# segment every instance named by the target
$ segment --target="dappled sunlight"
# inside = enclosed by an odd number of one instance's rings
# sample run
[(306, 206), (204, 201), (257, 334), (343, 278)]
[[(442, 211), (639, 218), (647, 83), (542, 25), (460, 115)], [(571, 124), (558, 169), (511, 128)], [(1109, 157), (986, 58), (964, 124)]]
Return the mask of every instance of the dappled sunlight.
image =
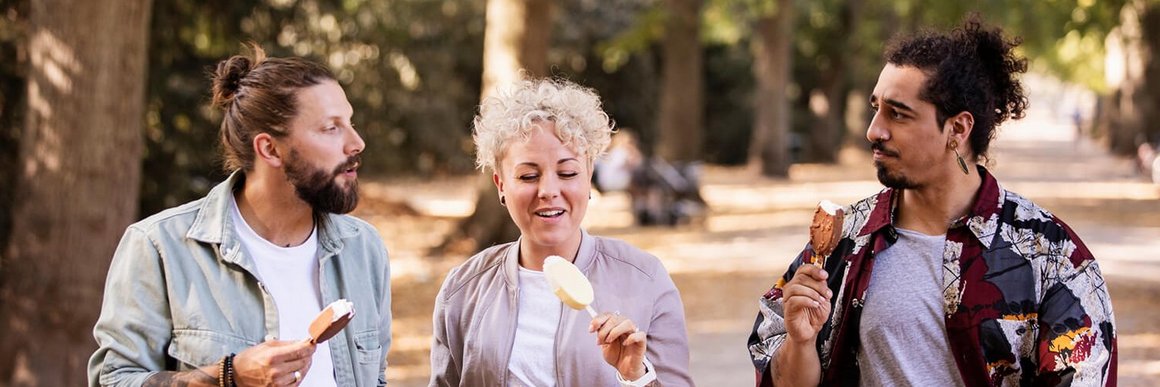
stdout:
[(471, 200), (457, 199), (437, 199), (439, 198), (429, 199), (423, 200), (414, 200), (410, 203), (419, 211), (430, 216), (441, 217), (465, 217), (470, 215), (474, 209), (474, 204)]
[(34, 123), (36, 141), (29, 142), (37, 147), (30, 152), (34, 155), (31, 162), (25, 163), (23, 172), (25, 176), (34, 176), (41, 173), (60, 171), (62, 165), (61, 152), (63, 140), (54, 124), (54, 103), (59, 96), (73, 93), (73, 79), (83, 74), (84, 70), (71, 47), (46, 29), (38, 29), (30, 36), (29, 57), (33, 73), (28, 82), (28, 106), (32, 116), (29, 121)]
[[(1154, 333), (1122, 334), (1117, 338), (1118, 349), (1122, 352), (1118, 370), (1121, 377), (1147, 377), (1151, 378), (1160, 377), (1160, 333)], [(1122, 353), (1146, 354), (1143, 356), (1135, 356), (1125, 359)]]
[(50, 31), (46, 29), (39, 29), (30, 37), (31, 41), (29, 45), (29, 59), (33, 68), (39, 71), (46, 81), (62, 93), (68, 93), (72, 91), (73, 85), (73, 78), (80, 74), (84, 71), (73, 50), (69, 45), (59, 39)]
[(827, 199), (840, 203), (850, 203), (880, 191), (882, 187), (875, 181), (849, 181), (851, 182), (789, 183), (753, 186), (734, 185), (722, 186), (707, 184), (702, 188), (702, 194), (716, 212), (733, 213), (731, 212), (770, 211), (797, 209), (813, 209), (821, 199)]
[(1118, 339), (1118, 348), (1124, 350), (1146, 349), (1160, 351), (1160, 333), (1144, 333), (1142, 334), (1131, 334), (1121, 335)]
[(1160, 199), (1160, 187), (1150, 183), (1142, 182), (1095, 182), (1090, 181), (1080, 184), (1073, 182), (1017, 182), (1005, 184), (1006, 187), (1026, 197), (1036, 199), (1124, 199), (1145, 201)]

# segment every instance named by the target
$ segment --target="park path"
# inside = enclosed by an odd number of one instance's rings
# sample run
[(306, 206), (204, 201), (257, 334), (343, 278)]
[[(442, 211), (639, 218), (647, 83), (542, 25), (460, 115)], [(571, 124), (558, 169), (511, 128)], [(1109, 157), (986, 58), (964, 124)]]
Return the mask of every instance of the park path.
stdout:
[[(706, 167), (702, 192), (713, 209), (702, 223), (674, 228), (643, 228), (632, 226), (625, 195), (614, 193), (593, 198), (585, 223), (591, 233), (624, 239), (660, 257), (676, 281), (685, 303), (691, 347), (691, 373), (700, 386), (752, 386), (753, 374), (744, 348), (756, 311), (756, 300), (785, 269), (805, 241), (807, 225), (814, 205), (823, 198), (846, 204), (880, 190), (864, 150), (844, 150), (839, 165), (795, 165), (788, 179), (764, 179), (738, 168)], [(1066, 117), (1040, 114), (1006, 125), (993, 147), (992, 169), (1004, 186), (1037, 202), (1068, 222), (1096, 255), (1111, 288), (1119, 336), (1121, 386), (1147, 386), (1160, 384), (1160, 189), (1141, 178), (1130, 160), (1107, 155), (1097, 144), (1077, 139)], [(431, 307), (444, 273), (467, 256), (466, 252), (445, 257), (428, 257), (424, 252), (471, 209), (471, 177), (426, 180), (390, 180), (364, 183), (367, 202), (355, 213), (376, 225), (390, 248), (394, 282), (394, 342), (389, 358), (391, 383), (398, 386), (423, 386), (427, 381)], [(402, 211), (389, 203), (407, 203), (414, 211)]]

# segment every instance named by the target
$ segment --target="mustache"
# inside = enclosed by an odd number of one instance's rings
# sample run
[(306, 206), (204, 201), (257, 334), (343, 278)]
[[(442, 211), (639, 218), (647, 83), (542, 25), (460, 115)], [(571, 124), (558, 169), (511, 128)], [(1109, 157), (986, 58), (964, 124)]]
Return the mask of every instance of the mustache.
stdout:
[(356, 168), (361, 165), (361, 156), (358, 154), (356, 154), (351, 156), (343, 163), (338, 166), (333, 170), (333, 174), (336, 175), (343, 173), (347, 170)]
[(872, 150), (878, 151), (888, 156), (895, 157), (899, 156), (898, 151), (888, 149), (883, 143), (882, 141), (876, 141), (871, 143), (870, 148)]

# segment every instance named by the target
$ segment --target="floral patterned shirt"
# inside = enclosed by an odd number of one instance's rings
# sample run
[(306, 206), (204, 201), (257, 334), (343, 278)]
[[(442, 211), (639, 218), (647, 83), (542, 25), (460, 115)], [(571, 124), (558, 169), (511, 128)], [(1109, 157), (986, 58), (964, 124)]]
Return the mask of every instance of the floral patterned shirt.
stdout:
[[(943, 257), (943, 290), (945, 322), (953, 357), (966, 385), (976, 386), (1057, 385), (1116, 385), (1116, 334), (1110, 296), (1096, 261), (1078, 236), (1060, 219), (1021, 196), (1002, 188), (984, 167), (977, 168), (983, 180), (970, 213), (948, 228)], [(896, 190), (885, 189), (878, 194), (846, 207), (841, 239), (833, 253), (825, 260), (828, 286), (834, 293), (831, 316), (818, 335), (817, 347), (822, 367), (821, 385), (857, 385), (860, 376), (856, 356), (859, 343), (858, 326), (876, 255), (898, 240), (894, 224)], [(813, 251), (809, 244), (780, 279), (760, 300), (758, 314), (748, 344), (758, 386), (772, 386), (770, 365), (786, 338), (782, 288)], [(905, 323), (905, 316), (899, 316), (899, 324)]]

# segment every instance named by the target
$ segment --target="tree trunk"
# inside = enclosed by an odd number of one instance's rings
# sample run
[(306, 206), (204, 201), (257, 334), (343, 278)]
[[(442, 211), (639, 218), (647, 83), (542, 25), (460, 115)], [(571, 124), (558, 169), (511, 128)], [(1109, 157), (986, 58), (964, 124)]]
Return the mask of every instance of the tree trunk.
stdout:
[(1134, 154), (1139, 144), (1146, 141), (1160, 141), (1156, 136), (1158, 130), (1147, 125), (1160, 119), (1157, 105), (1160, 101), (1160, 91), (1155, 90), (1160, 82), (1160, 70), (1154, 58), (1160, 47), (1159, 37), (1160, 7), (1145, 1), (1138, 0), (1128, 2), (1121, 13), (1121, 24), (1111, 36), (1109, 55), (1119, 55), (1124, 66), (1118, 70), (1123, 76), (1116, 91), (1105, 106), (1107, 116), (1100, 120), (1101, 132), (1106, 132), (1109, 149), (1114, 153), (1124, 155)]
[[(484, 63), (481, 101), (494, 93), (496, 87), (519, 79), (521, 70), (526, 71), (529, 76), (542, 77), (548, 74), (547, 54), (553, 23), (553, 0), (489, 0), (487, 6), (484, 52)], [(473, 251), (484, 247), (515, 240), (521, 234), (504, 207), (500, 205), (498, 193), (491, 178), (491, 171), (485, 171), (476, 183), (478, 191), (474, 212), (462, 221), (454, 231), (444, 239), (443, 243), (428, 253), (441, 256), (453, 245), (466, 241), (467, 248)]]
[(663, 41), (663, 74), (660, 98), (661, 102), (658, 119), (659, 135), (656, 154), (670, 161), (687, 162), (700, 160), (702, 155), (703, 97), (703, 57), (699, 37), (702, 0), (666, 0), (668, 10)]
[(25, 130), (21, 137), (20, 174), (16, 191), (11, 239), (0, 264), (0, 359), (0, 385), (23, 386), (74, 386), (87, 384), (86, 371), (87, 359), (96, 348), (90, 333), (99, 311), (105, 275), (114, 249), (126, 226), (135, 219), (140, 175), (146, 75), (146, 54), (150, 0), (36, 0), (31, 3), (28, 51), (31, 65), (28, 79)]
[(855, 33), (861, 10), (862, 0), (846, 0), (839, 5), (840, 22), (833, 36), (840, 37), (833, 43), (835, 48), (828, 50), (828, 70), (821, 75), (821, 92), (825, 102), (823, 111), (816, 112), (819, 123), (810, 134), (810, 154), (813, 161), (820, 162), (836, 162), (842, 138), (847, 131), (845, 119), (849, 89), (848, 75), (851, 61), (856, 57), (849, 37)]
[[(19, 139), (24, 123), (23, 119), (26, 108), (24, 100), (27, 89), (26, 78), (28, 63), (27, 57), (26, 30), (29, 4), (27, 0), (0, 2), (0, 17), (8, 24), (0, 29), (5, 36), (0, 36), (0, 59), (0, 182), (16, 182), (19, 169)], [(4, 254), (11, 228), (11, 214), (15, 184), (0, 184), (0, 257)]]
[(754, 105), (755, 114), (753, 136), (749, 154), (749, 163), (764, 176), (777, 177), (787, 176), (790, 163), (790, 154), (789, 134), (792, 123), (791, 118), (791, 109), (787, 94), (792, 63), (793, 24), (795, 16), (792, 0), (778, 0), (776, 13), (763, 16), (757, 21), (752, 47), (754, 58), (754, 74), (757, 81)]
[(512, 82), (520, 78), (520, 70), (527, 70), (527, 75), (538, 77), (546, 76), (548, 68), (547, 59), (547, 52), (551, 36), (553, 4), (551, 0), (488, 0), (486, 11), (486, 30), (485, 28), (483, 79), (481, 91), (481, 100), (490, 95), (496, 86)]
[(1154, 1), (1146, 3), (1140, 15), (1142, 30), (1141, 39), (1142, 53), (1141, 57), (1142, 77), (1136, 103), (1143, 117), (1139, 122), (1148, 123), (1140, 126), (1144, 139), (1154, 146), (1160, 145), (1160, 125), (1155, 124), (1160, 122), (1160, 61), (1156, 60), (1160, 52), (1160, 4)]

